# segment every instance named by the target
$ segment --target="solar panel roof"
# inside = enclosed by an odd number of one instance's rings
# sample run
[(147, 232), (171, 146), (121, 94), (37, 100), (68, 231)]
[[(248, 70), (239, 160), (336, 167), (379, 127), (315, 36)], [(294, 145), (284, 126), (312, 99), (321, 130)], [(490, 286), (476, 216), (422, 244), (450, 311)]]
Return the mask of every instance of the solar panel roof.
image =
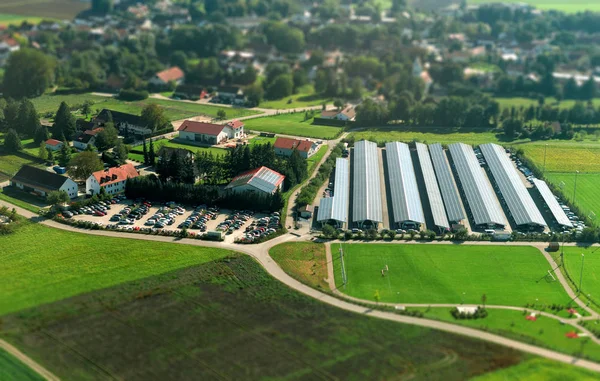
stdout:
[(542, 196), (545, 202), (558, 224), (569, 227), (573, 226), (571, 222), (560, 205), (552, 192), (545, 181), (537, 179), (533, 179), (534, 184)]
[(462, 206), (457, 188), (448, 162), (442, 147), (441, 144), (433, 144), (429, 146), (430, 155), (433, 165), (440, 190), (444, 203), (447, 215), (449, 221), (456, 222), (466, 219), (465, 213)]
[(492, 143), (479, 145), (494, 179), (507, 206), (517, 226), (522, 225), (532, 225), (547, 226), (540, 212), (508, 156), (507, 156), (503, 147)]
[(500, 225), (505, 226), (507, 223), (493, 190), (482, 169), (475, 155), (471, 146), (461, 143), (449, 144), (449, 150), (468, 204), (474, 219), (475, 225)]
[(332, 213), (333, 209), (333, 197), (326, 197), (328, 198), (323, 198), (320, 200), (318, 213), (317, 216), (317, 220), (318, 222), (327, 221), (331, 220), (333, 215)]
[(382, 222), (382, 208), (379, 159), (379, 154), (376, 143), (364, 140), (355, 143), (353, 155), (353, 203), (352, 207), (353, 213), (353, 222), (371, 221)]
[(439, 227), (449, 228), (449, 224), (439, 186), (437, 181), (432, 163), (428, 149), (426, 145), (421, 143), (416, 143), (417, 154), (418, 156), (421, 170), (425, 184), (429, 202), (435, 225)]
[(325, 198), (321, 199), (317, 219), (320, 222), (324, 221), (335, 220), (343, 223), (347, 223), (348, 215), (349, 187), (349, 160), (342, 158), (337, 158), (336, 161), (335, 174), (334, 193), (333, 197)]

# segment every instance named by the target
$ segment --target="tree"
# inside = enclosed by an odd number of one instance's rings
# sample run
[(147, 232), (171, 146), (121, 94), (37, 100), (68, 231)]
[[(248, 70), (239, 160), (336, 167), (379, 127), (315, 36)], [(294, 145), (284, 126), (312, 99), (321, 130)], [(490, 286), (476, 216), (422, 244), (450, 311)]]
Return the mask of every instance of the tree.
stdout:
[(59, 166), (63, 167), (67, 167), (68, 166), (71, 159), (71, 149), (68, 144), (68, 142), (64, 141), (58, 155), (58, 162)]
[(344, 102), (343, 101), (339, 99), (335, 99), (334, 102), (334, 108), (335, 106), (337, 110), (339, 110), (344, 106)]
[(55, 161), (54, 159), (54, 155), (52, 150), (47, 149), (47, 159), (45, 159), (53, 165)]
[(14, 129), (10, 129), (5, 137), (3, 146), (4, 148), (7, 152), (15, 152), (20, 151), (23, 149), (21, 141), (19, 136), (15, 130)]
[(334, 227), (328, 224), (325, 224), (322, 229), (323, 236), (327, 238), (332, 238), (335, 233), (336, 232)]
[(246, 96), (251, 106), (255, 107), (259, 105), (262, 101), (264, 96), (264, 91), (261, 85), (256, 83), (249, 86), (248, 86), (244, 89), (244, 93)]
[(49, 139), (50, 135), (46, 126), (45, 126), (40, 125), (37, 129), (34, 135), (34, 142), (38, 144), (46, 141)]
[(15, 98), (34, 97), (42, 95), (54, 80), (55, 61), (51, 58), (43, 53), (39, 50), (25, 48), (12, 53), (9, 57), (5, 69), (5, 73), (3, 79), (4, 95)]
[(19, 107), (18, 124), (19, 124), (20, 132), (25, 135), (33, 137), (38, 128), (41, 126), (40, 122), (39, 117), (32, 102), (28, 99), (24, 99), (21, 103)]
[(146, 139), (143, 139), (143, 151), (144, 163), (145, 165), (149, 165), (149, 157), (146, 143)]
[(104, 15), (109, 13), (112, 12), (113, 8), (113, 0), (92, 0), (92, 5), (91, 9), (93, 13), (101, 15)]
[(48, 156), (48, 150), (47, 150), (45, 142), (41, 142), (39, 147), (38, 154), (39, 159), (43, 160), (43, 161), (47, 160)]
[(55, 207), (62, 205), (70, 201), (69, 195), (65, 191), (61, 190), (57, 191), (53, 191), (48, 193), (46, 197), (46, 201), (51, 205)]
[(300, 53), (304, 48), (305, 43), (304, 34), (302, 30), (292, 27), (283, 23), (270, 21), (266, 23), (264, 32), (267, 39), (268, 44), (273, 46), (282, 53)]
[(92, 173), (103, 169), (103, 163), (95, 152), (84, 151), (72, 158), (68, 165), (68, 170), (69, 174), (75, 178), (80, 179), (87, 179)]
[(61, 139), (64, 137), (67, 141), (71, 141), (76, 131), (76, 121), (70, 110), (68, 105), (63, 101), (60, 105), (55, 117), (53, 127), (53, 139)]
[(481, 298), (482, 303), (483, 307), (484, 309), (486, 304), (487, 298), (486, 294), (483, 294)]
[(152, 166), (154, 166), (156, 163), (156, 154), (154, 148), (153, 140), (150, 140), (148, 156), (149, 163), (148, 164)]
[(106, 122), (103, 129), (100, 133), (99, 132), (96, 136), (95, 146), (101, 153), (113, 147), (117, 144), (118, 140), (118, 133), (112, 122)]
[(224, 120), (226, 118), (226, 114), (225, 110), (221, 109), (219, 109), (219, 111), (217, 113), (217, 119), (222, 120)]
[(128, 155), (128, 149), (126, 145), (122, 142), (119, 140), (115, 146), (113, 151), (117, 160), (119, 164), (123, 164), (126, 162)]
[(151, 103), (144, 107), (141, 114), (141, 118), (144, 124), (153, 131), (156, 131), (165, 128), (169, 123), (168, 119), (164, 113), (164, 109), (155, 103)]
[(283, 74), (276, 77), (268, 86), (266, 90), (269, 99), (278, 99), (286, 97), (292, 94), (294, 86), (293, 83), (293, 77), (289, 74)]
[(86, 100), (83, 104), (81, 110), (82, 114), (83, 113), (87, 118), (92, 111), (92, 110), (91, 106), (95, 103), (94, 102), (90, 100)]

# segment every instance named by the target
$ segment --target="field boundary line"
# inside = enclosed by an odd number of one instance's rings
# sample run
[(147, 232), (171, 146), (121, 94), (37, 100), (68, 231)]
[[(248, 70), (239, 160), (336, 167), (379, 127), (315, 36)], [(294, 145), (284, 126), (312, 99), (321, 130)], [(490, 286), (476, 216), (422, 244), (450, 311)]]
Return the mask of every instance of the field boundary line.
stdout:
[(60, 381), (60, 379), (41, 365), (12, 345), (4, 340), (0, 338), (0, 347), (27, 366), (36, 373), (45, 379), (49, 381)]

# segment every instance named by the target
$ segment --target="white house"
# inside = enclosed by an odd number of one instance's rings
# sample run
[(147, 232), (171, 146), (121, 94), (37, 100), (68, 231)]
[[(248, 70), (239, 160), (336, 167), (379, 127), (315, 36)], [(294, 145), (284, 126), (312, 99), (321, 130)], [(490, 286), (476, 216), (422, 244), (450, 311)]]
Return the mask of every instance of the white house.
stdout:
[(353, 106), (349, 106), (344, 109), (340, 111), (339, 110), (335, 110), (323, 111), (321, 114), (321, 118), (328, 119), (334, 119), (344, 121), (354, 121), (356, 114), (355, 108)]
[(46, 197), (50, 192), (57, 191), (64, 191), (68, 194), (70, 198), (76, 198), (78, 195), (78, 186), (73, 180), (68, 177), (27, 165), (24, 165), (10, 181), (10, 185), (27, 192), (35, 194), (39, 196)]
[(244, 136), (244, 124), (241, 122), (236, 120), (223, 125), (186, 120), (179, 128), (179, 139), (183, 140), (212, 145), (219, 144), (229, 139), (239, 138)]
[(150, 84), (158, 86), (165, 86), (172, 82), (177, 84), (181, 84), (184, 80), (185, 75), (183, 71), (179, 67), (175, 66), (157, 73), (149, 80)]
[(82, 132), (77, 136), (73, 140), (73, 147), (79, 150), (86, 150), (88, 146), (94, 146), (96, 137), (97, 134), (103, 130), (103, 128), (98, 128), (91, 130), (86, 130)]
[(295, 149), (301, 157), (307, 159), (316, 153), (318, 149), (318, 145), (310, 140), (300, 140), (282, 137), (278, 137), (274, 144), (275, 155), (290, 157)]
[(263, 166), (246, 172), (234, 177), (230, 183), (226, 186), (226, 190), (237, 193), (256, 192), (273, 195), (278, 190), (282, 189), (285, 176), (273, 170)]
[(127, 179), (137, 177), (139, 174), (133, 165), (128, 163), (118, 167), (114, 167), (92, 173), (86, 181), (86, 193), (91, 195), (98, 194), (103, 187), (108, 194), (117, 194), (122, 192), (125, 190), (125, 186)]
[(47, 149), (51, 151), (59, 151), (64, 145), (64, 143), (58, 140), (54, 139), (48, 139), (45, 143), (46, 150)]

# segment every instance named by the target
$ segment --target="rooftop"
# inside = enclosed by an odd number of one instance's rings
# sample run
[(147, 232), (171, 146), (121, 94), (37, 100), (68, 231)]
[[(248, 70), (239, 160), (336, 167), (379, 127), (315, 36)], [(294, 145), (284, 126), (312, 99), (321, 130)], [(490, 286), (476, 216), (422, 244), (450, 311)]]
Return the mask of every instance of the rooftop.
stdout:
[(251, 185), (258, 189), (268, 193), (274, 193), (279, 186), (284, 180), (285, 176), (269, 168), (263, 166), (243, 173), (233, 178), (231, 182), (227, 185), (226, 189), (230, 189), (244, 185)]
[(201, 134), (217, 136), (221, 133), (225, 126), (226, 125), (211, 124), (213, 123), (198, 122), (189, 120), (185, 120), (182, 125), (178, 129), (178, 131), (183, 132), (188, 132), (197, 134)]

